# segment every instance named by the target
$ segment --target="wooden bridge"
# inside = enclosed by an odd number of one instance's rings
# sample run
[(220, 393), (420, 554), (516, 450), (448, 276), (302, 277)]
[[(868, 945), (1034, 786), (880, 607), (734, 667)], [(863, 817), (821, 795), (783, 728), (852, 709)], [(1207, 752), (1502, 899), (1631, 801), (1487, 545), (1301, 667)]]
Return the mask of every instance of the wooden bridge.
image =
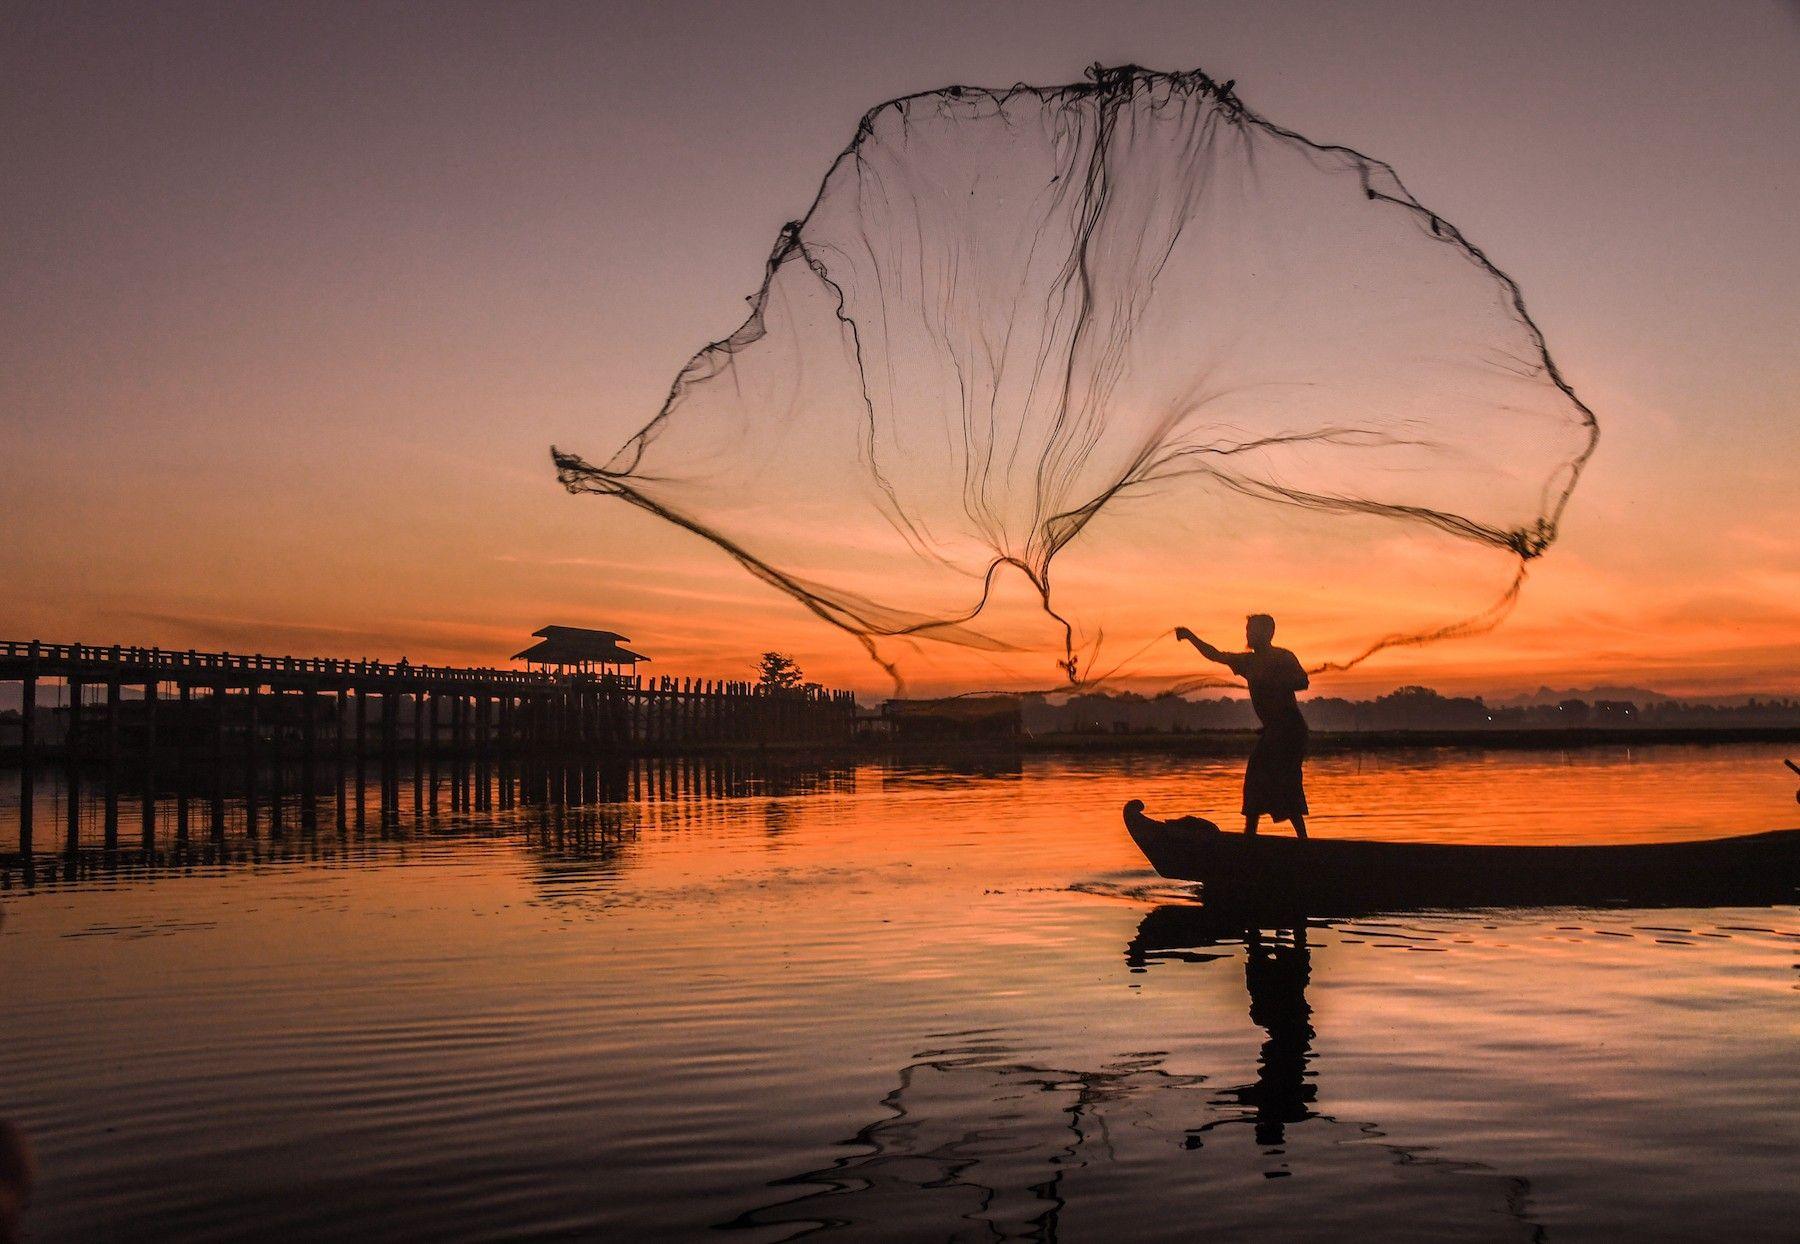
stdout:
[(39, 779), (50, 766), (61, 772), (67, 848), (80, 845), (83, 782), (97, 781), (103, 842), (117, 846), (121, 800), (128, 788), (136, 795), (145, 843), (154, 837), (158, 791), (172, 795), (178, 841), (188, 839), (191, 803), (203, 806), (214, 836), (223, 836), (228, 802), (246, 818), (252, 836), (265, 810), (278, 831), (284, 808), (295, 803), (302, 826), (315, 826), (321, 794), (334, 803), (338, 822), (365, 815), (362, 794), (372, 764), (379, 779), (378, 816), (397, 808), (403, 774), (410, 774), (416, 802), (439, 799), (438, 767), (448, 774), (452, 810), (595, 801), (600, 764), (626, 756), (841, 744), (851, 740), (856, 714), (852, 693), (815, 688), (774, 689), (741, 682), (452, 667), (28, 641), (0, 643), (0, 685), (19, 683), (20, 710), (14, 737), (0, 736), (0, 755), (19, 766), (18, 843), (22, 857), (33, 853)]

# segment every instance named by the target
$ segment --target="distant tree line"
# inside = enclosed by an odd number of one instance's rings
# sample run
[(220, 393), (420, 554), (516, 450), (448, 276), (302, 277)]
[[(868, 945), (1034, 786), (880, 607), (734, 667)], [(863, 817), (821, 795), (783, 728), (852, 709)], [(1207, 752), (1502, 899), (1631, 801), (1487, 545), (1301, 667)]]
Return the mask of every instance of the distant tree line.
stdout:
[[(1521, 705), (1488, 704), (1482, 697), (1452, 697), (1423, 686), (1407, 686), (1367, 701), (1323, 696), (1302, 701), (1303, 714), (1314, 729), (1330, 731), (1460, 730), (1607, 727), (1703, 728), (1749, 726), (1800, 726), (1800, 699), (1751, 697), (1743, 703), (1724, 704), (1662, 699), (1640, 703), (1635, 700), (1566, 698), (1556, 702)], [(1168, 693), (1152, 697), (1127, 692), (1075, 695), (1058, 704), (1039, 694), (1022, 698), (1023, 727), (1028, 733), (1181, 733), (1190, 731), (1252, 729), (1258, 724), (1248, 700), (1239, 698), (1190, 699)]]

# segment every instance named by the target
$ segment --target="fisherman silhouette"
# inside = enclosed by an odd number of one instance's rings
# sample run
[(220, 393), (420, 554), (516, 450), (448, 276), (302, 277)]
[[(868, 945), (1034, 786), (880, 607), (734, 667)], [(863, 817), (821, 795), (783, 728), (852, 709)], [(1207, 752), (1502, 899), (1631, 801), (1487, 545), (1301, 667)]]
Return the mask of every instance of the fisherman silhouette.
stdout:
[(1291, 822), (1298, 838), (1307, 838), (1305, 816), (1309, 811), (1304, 792), (1302, 771), (1309, 731), (1294, 695), (1309, 686), (1309, 677), (1292, 651), (1272, 646), (1276, 621), (1267, 613), (1248, 616), (1245, 631), (1250, 652), (1227, 653), (1204, 641), (1185, 626), (1176, 628), (1175, 639), (1190, 643), (1208, 659), (1226, 666), (1248, 683), (1252, 705), (1262, 726), (1246, 769), (1242, 810), (1247, 835), (1255, 835), (1261, 816)]

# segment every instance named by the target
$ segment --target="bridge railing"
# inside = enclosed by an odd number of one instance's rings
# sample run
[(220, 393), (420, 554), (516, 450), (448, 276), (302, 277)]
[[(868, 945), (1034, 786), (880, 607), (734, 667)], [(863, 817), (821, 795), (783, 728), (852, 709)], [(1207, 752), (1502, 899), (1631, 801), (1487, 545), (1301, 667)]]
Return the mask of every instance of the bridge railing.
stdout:
[(556, 680), (555, 674), (484, 667), (450, 667), (376, 661), (181, 650), (129, 645), (60, 644), (35, 641), (0, 641), (0, 660), (24, 661), (47, 667), (114, 667), (136, 671), (179, 671), (260, 672), (404, 679), (409, 678), (539, 686)]
[(50, 678), (69, 673), (106, 675), (110, 670), (137, 679), (162, 673), (173, 675), (212, 670), (223, 674), (261, 673), (460, 684), (490, 687), (545, 688), (573, 681), (601, 685), (640, 696), (719, 697), (766, 699), (788, 704), (837, 705), (850, 712), (854, 707), (854, 693), (813, 686), (774, 690), (746, 681), (719, 681), (665, 676), (566, 674), (493, 668), (416, 665), (411, 663), (212, 652), (125, 645), (60, 644), (35, 641), (0, 641), (0, 661), (24, 662)]

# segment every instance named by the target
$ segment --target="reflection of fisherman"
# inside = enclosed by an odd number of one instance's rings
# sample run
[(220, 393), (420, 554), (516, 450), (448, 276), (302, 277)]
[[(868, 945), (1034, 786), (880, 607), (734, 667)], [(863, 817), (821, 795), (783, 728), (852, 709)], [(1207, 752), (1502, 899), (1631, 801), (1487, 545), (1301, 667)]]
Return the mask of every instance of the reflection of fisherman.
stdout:
[(1240, 1100), (1256, 1109), (1256, 1133), (1259, 1144), (1282, 1144), (1285, 1124), (1299, 1122), (1311, 1116), (1309, 1106), (1316, 1098), (1316, 1086), (1305, 1079), (1313, 1031), (1305, 990), (1310, 976), (1310, 956), (1303, 927), (1296, 929), (1293, 944), (1263, 943), (1258, 932), (1248, 935), (1245, 969), (1251, 1020), (1266, 1030), (1267, 1037), (1262, 1046), (1257, 1084), (1237, 1091)]
[(1201, 640), (1187, 627), (1176, 628), (1176, 638), (1193, 644), (1207, 659), (1223, 664), (1248, 682), (1251, 701), (1262, 727), (1245, 774), (1243, 808), (1246, 834), (1255, 834), (1261, 817), (1267, 815), (1277, 822), (1290, 821), (1298, 837), (1306, 838), (1305, 814), (1309, 811), (1303, 788), (1302, 769), (1309, 732), (1294, 695), (1310, 686), (1307, 674), (1292, 651), (1272, 646), (1276, 622), (1267, 614), (1255, 614), (1246, 619), (1246, 638), (1250, 652), (1226, 653)]
[(1304, 993), (1310, 976), (1310, 953), (1306, 943), (1306, 931), (1303, 924), (1295, 929), (1292, 942), (1264, 941), (1260, 929), (1246, 930), (1245, 980), (1250, 999), (1249, 1018), (1265, 1030), (1255, 1083), (1228, 1089), (1231, 1100), (1255, 1112), (1248, 1120), (1217, 1120), (1196, 1129), (1189, 1147), (1197, 1147), (1199, 1135), (1226, 1123), (1252, 1121), (1258, 1144), (1275, 1147), (1285, 1142), (1285, 1126), (1314, 1117), (1311, 1108), (1318, 1090), (1306, 1077), (1315, 1032), (1310, 1023), (1311, 1010)]

